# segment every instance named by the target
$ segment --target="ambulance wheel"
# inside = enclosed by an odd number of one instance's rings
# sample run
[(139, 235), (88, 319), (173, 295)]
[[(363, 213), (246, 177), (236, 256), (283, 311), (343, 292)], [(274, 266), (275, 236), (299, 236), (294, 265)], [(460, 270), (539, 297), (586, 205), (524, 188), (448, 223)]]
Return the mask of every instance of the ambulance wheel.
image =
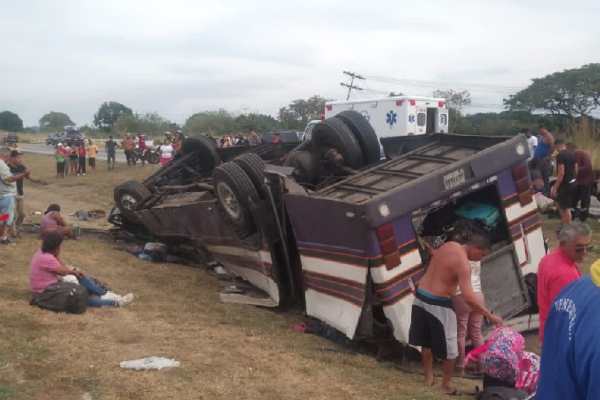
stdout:
[(313, 130), (312, 140), (314, 147), (317, 151), (327, 148), (332, 148), (338, 151), (344, 157), (344, 165), (353, 169), (358, 169), (363, 166), (362, 159), (361, 149), (351, 130), (340, 119), (330, 118), (317, 123)]
[(133, 222), (139, 222), (139, 220), (135, 214), (138, 204), (143, 200), (151, 196), (151, 192), (143, 185), (137, 181), (129, 180), (117, 186), (114, 191), (114, 200), (120, 211), (127, 219)]
[(214, 191), (218, 201), (218, 207), (221, 214), (224, 219), (234, 231), (240, 239), (246, 238), (257, 232), (257, 228), (250, 207), (250, 202), (256, 202), (260, 199), (257, 191), (251, 179), (238, 164), (231, 162), (220, 165), (212, 171), (212, 175)]
[(363, 162), (366, 165), (378, 162), (381, 158), (380, 153), (380, 146), (378, 138), (370, 123), (358, 112), (354, 110), (346, 110), (334, 116), (341, 121), (351, 130), (361, 149)]
[(265, 199), (264, 180), (264, 176), (265, 162), (257, 155), (253, 153), (247, 153), (235, 158), (233, 162), (240, 166), (244, 172), (248, 175), (261, 199)]
[(183, 140), (181, 150), (182, 154), (196, 154), (195, 163), (194, 167), (200, 171), (211, 171), (221, 163), (220, 158), (216, 150), (216, 146), (214, 142), (202, 135), (193, 135)]

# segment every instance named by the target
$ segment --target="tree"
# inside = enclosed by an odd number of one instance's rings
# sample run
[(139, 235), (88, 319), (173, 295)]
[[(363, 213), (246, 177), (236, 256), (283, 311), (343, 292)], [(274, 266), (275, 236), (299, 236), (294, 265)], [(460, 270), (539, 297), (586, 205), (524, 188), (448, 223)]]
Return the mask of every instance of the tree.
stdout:
[(157, 134), (172, 130), (171, 129), (171, 122), (157, 114), (156, 111), (152, 113), (140, 114), (123, 114), (117, 119), (113, 125), (114, 131), (121, 134), (128, 132), (138, 132), (152, 134)]
[(225, 133), (237, 131), (238, 127), (235, 120), (231, 114), (223, 109), (216, 111), (205, 111), (194, 114), (187, 119), (184, 128), (186, 134), (201, 133)]
[(64, 126), (71, 125), (76, 125), (70, 118), (67, 114), (60, 112), (55, 112), (53, 111), (44, 115), (39, 121), (40, 131), (56, 130), (63, 129)]
[(400, 92), (396, 93), (393, 91), (389, 93), (388, 97), (404, 96), (404, 93)]
[(286, 107), (279, 108), (278, 118), (284, 127), (292, 129), (304, 129), (310, 120), (316, 119), (319, 115), (324, 113), (325, 109), (325, 104), (328, 100), (318, 95), (315, 95), (306, 100), (302, 99), (294, 100)]
[(470, 91), (456, 91), (452, 89), (438, 89), (433, 92), (433, 97), (444, 98), (446, 101), (447, 108), (449, 109), (449, 133), (456, 132), (466, 133), (469, 128), (467, 121), (465, 120), (462, 112), (464, 108), (471, 104)]
[(107, 132), (111, 130), (114, 124), (120, 116), (129, 114), (130, 115), (132, 114), (132, 110), (120, 103), (113, 101), (108, 102), (104, 102), (100, 107), (98, 111), (94, 116), (94, 125), (99, 128)]
[(580, 68), (567, 70), (553, 73), (542, 78), (534, 78), (531, 85), (504, 100), (504, 105), (511, 111), (519, 110), (533, 112), (542, 112), (554, 115), (564, 115), (569, 117), (580, 116), (587, 116), (600, 106), (600, 64), (588, 64)]
[(276, 129), (278, 125), (278, 121), (271, 116), (262, 114), (251, 114), (247, 115), (241, 114), (235, 118), (236, 124), (240, 131), (247, 132), (253, 130), (264, 133)]
[(23, 122), (20, 117), (16, 114), (9, 111), (0, 112), (0, 130), (12, 131), (14, 132), (23, 130)]

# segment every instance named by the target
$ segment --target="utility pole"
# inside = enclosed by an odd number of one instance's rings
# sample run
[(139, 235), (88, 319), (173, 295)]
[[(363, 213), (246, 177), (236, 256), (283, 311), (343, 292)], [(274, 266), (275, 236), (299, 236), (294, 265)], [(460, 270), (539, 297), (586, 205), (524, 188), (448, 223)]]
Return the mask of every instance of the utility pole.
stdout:
[(244, 111), (244, 115), (247, 115), (247, 110), (250, 108), (245, 107), (241, 109), (245, 110)]
[(366, 80), (365, 79), (365, 78), (355, 73), (350, 72), (346, 71), (343, 71), (344, 74), (350, 76), (351, 78), (351, 84), (341, 83), (341, 86), (348, 87), (348, 89), (347, 100), (348, 100), (352, 89), (359, 90), (363, 90), (363, 89), (357, 86), (353, 85), (354, 79)]

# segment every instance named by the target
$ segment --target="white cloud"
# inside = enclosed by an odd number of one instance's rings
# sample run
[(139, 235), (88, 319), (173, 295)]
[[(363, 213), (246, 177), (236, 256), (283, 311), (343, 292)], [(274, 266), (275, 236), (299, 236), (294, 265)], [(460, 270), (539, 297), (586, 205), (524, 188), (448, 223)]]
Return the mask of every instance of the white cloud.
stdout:
[[(597, 61), (600, 54), (600, 39), (594, 30), (600, 3), (581, 0), (567, 2), (534, 0), (519, 2), (513, 0), (495, 3), (470, 0), (413, 2), (389, 1), (294, 0), (285, 2), (272, 0), (172, 1), (63, 0), (55, 2), (30, 0), (21, 2), (6, 2), (0, 15), (0, 53), (2, 57), (0, 64), (0, 108), (17, 112), (28, 125), (34, 125), (43, 114), (52, 110), (67, 112), (78, 124), (89, 123), (100, 104), (108, 100), (120, 101), (138, 112), (154, 111), (180, 122), (197, 110), (222, 108), (235, 111), (244, 107), (272, 114), (292, 100), (318, 94), (332, 98), (345, 98), (345, 89), (338, 84), (346, 79), (341, 71), (350, 70), (371, 77), (358, 83), (367, 89), (355, 96), (374, 96), (394, 90), (417, 94), (429, 94), (436, 84), (383, 81), (374, 77), (446, 82), (472, 90), (473, 103), (498, 107), (509, 92), (502, 88), (527, 86), (531, 78)], [(486, 88), (474, 84), (499, 85), (503, 87)]]

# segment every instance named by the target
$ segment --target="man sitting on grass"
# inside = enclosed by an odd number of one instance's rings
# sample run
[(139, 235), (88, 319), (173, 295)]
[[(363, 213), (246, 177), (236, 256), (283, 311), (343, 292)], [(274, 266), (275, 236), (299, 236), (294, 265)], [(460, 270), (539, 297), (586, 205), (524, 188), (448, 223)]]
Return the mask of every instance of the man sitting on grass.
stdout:
[(63, 236), (57, 232), (51, 232), (46, 235), (43, 240), (41, 249), (34, 253), (30, 266), (30, 287), (33, 299), (32, 303), (37, 304), (41, 304), (46, 292), (52, 292), (52, 285), (58, 284), (59, 278), (69, 275), (75, 276), (79, 284), (86, 288), (89, 293), (88, 302), (88, 306), (93, 307), (122, 307), (128, 305), (133, 301), (134, 297), (131, 293), (124, 296), (120, 296), (101, 287), (93, 280), (85, 276), (82, 271), (70, 268), (59, 258)]

